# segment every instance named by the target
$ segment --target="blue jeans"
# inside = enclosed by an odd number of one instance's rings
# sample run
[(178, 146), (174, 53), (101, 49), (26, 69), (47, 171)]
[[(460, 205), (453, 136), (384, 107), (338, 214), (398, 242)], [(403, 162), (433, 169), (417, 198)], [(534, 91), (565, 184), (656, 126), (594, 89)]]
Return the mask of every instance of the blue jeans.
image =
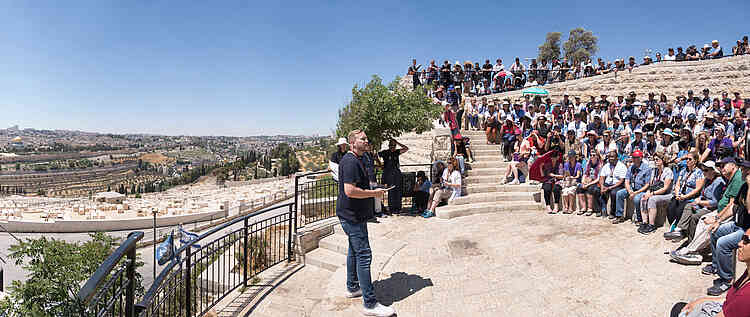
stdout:
[[(623, 188), (617, 192), (616, 196), (616, 206), (615, 217), (622, 217), (624, 214), (624, 207), (625, 199), (629, 199), (629, 194), (627, 190)], [(642, 221), (642, 217), (640, 213), (640, 201), (644, 193), (642, 192), (634, 196), (633, 203), (635, 204), (634, 208), (634, 212), (637, 216), (637, 221)]]
[(361, 289), (362, 291), (363, 303), (366, 308), (373, 308), (377, 303), (371, 278), (370, 268), (372, 259), (372, 254), (369, 242), (367, 226), (367, 222), (356, 223), (340, 218), (339, 219), (342, 227), (348, 237), (349, 245), (347, 259), (347, 290), (351, 292)]
[(738, 248), (738, 244), (744, 234), (745, 230), (738, 226), (733, 221), (720, 225), (717, 229), (711, 236), (712, 263), (714, 267), (718, 269), (718, 276), (726, 281), (731, 281), (734, 276), (732, 251)]

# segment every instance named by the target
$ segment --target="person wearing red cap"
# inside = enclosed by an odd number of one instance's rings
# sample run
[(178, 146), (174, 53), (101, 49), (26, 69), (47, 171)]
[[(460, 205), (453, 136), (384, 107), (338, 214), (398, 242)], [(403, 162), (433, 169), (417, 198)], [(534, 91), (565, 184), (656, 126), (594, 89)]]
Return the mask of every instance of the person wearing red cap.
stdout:
[(643, 154), (641, 150), (635, 150), (632, 154), (632, 158), (633, 162), (627, 171), (624, 184), (624, 188), (618, 191), (616, 195), (616, 205), (615, 218), (612, 223), (616, 225), (625, 221), (624, 212), (624, 206), (626, 197), (634, 205), (638, 224), (642, 223), (642, 216), (640, 212), (641, 206), (640, 201), (645, 192), (648, 188), (653, 173), (651, 168), (645, 164), (642, 164)]

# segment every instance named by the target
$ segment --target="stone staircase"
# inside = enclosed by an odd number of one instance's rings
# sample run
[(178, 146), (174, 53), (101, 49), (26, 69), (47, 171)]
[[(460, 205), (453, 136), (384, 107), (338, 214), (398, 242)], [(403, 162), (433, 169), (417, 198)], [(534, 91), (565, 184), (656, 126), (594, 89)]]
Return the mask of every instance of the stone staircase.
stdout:
[(539, 197), (540, 186), (524, 184), (518, 185), (500, 185), (510, 163), (502, 161), (500, 145), (486, 145), (484, 131), (461, 131), (462, 136), (468, 136), (472, 141), (472, 148), (476, 163), (467, 163), (468, 167), (467, 176), (463, 178), (463, 188), (464, 196), (455, 199), (446, 205), (437, 208), (436, 217), (444, 219), (477, 214), (500, 212), (510, 212), (524, 210), (542, 210)]

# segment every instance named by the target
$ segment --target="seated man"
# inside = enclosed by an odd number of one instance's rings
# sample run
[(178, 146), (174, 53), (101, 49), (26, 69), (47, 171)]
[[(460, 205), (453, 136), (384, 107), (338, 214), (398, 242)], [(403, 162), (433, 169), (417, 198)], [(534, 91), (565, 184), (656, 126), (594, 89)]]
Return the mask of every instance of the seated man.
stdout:
[(618, 160), (617, 150), (612, 150), (607, 153), (607, 163), (602, 166), (599, 175), (599, 186), (602, 200), (601, 205), (601, 213), (597, 216), (602, 217), (608, 216), (609, 219), (615, 219), (615, 208), (610, 208), (608, 213), (607, 210), (607, 200), (611, 202), (611, 207), (615, 207), (616, 203), (616, 195), (623, 187), (624, 178), (627, 176), (628, 170), (624, 163)]
[[(689, 265), (698, 265), (702, 262), (703, 256), (699, 253), (707, 247), (710, 240), (710, 232), (708, 232), (708, 226), (702, 219), (713, 218), (717, 215), (717, 208), (720, 197), (722, 198), (726, 188), (724, 179), (713, 161), (709, 161), (699, 165), (703, 172), (706, 179), (707, 186), (704, 186), (700, 197), (686, 206), (680, 219), (677, 225), (679, 229), (669, 233), (665, 233), (665, 238), (681, 239), (687, 235), (689, 244), (675, 251), (670, 252), (670, 257), (678, 263)], [(720, 211), (726, 207), (726, 202), (722, 202)]]
[(671, 317), (686, 317), (699, 316), (722, 317), (741, 317), (750, 316), (750, 287), (748, 281), (750, 281), (750, 248), (750, 230), (745, 230), (737, 245), (737, 259), (741, 262), (745, 263), (746, 267), (745, 273), (731, 285), (725, 299), (720, 297), (705, 297), (689, 302), (691, 303), (680, 302), (674, 305), (670, 314)]
[[(718, 274), (719, 278), (715, 280), (712, 287), (707, 290), (708, 295), (716, 296), (720, 295), (730, 288), (730, 284), (734, 276), (733, 259), (733, 252), (742, 237), (744, 231), (750, 228), (750, 219), (747, 208), (747, 175), (750, 170), (750, 161), (738, 161), (734, 158), (727, 158), (722, 161), (724, 174), (730, 181), (723, 198), (729, 196), (727, 207), (718, 214), (712, 221), (709, 217), (706, 222), (710, 224), (709, 230), (711, 234), (712, 263), (703, 268), (702, 273), (709, 275)], [(729, 197), (735, 190), (739, 184), (739, 190), (735, 197)], [(721, 223), (728, 218), (733, 216), (733, 221)]]
[(649, 184), (652, 176), (652, 169), (646, 164), (642, 164), (643, 154), (641, 150), (636, 150), (632, 152), (633, 163), (628, 169), (625, 177), (624, 188), (619, 190), (616, 194), (616, 208), (615, 217), (618, 217), (611, 223), (618, 224), (625, 221), (624, 212), (624, 206), (626, 198), (634, 204), (636, 216), (638, 220), (638, 224), (642, 223), (642, 216), (640, 212), (640, 200), (644, 193), (648, 188), (647, 184)]
[(414, 188), (414, 192), (413, 205), (412, 212), (416, 213), (420, 213), (427, 209), (428, 200), (432, 184), (426, 175), (425, 171), (418, 171), (416, 176), (417, 180), (416, 180)]

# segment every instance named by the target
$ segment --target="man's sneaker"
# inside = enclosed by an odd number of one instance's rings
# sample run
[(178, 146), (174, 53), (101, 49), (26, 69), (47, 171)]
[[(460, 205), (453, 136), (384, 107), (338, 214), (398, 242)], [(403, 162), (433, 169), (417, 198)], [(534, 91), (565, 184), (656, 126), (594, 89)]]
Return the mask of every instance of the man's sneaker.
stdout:
[(680, 254), (676, 251), (672, 251), (669, 256), (673, 259), (678, 263), (686, 265), (700, 265), (702, 262), (702, 256), (695, 254), (688, 254), (686, 255)]
[(517, 180), (519, 179), (515, 179), (511, 182), (507, 184), (510, 185), (518, 185), (521, 183)]
[(642, 234), (646, 234), (644, 230), (646, 229), (647, 225), (648, 224), (641, 224), (637, 230), (637, 232)]
[(668, 232), (664, 234), (664, 238), (668, 240), (681, 240), (683, 237), (683, 235), (681, 231), (674, 231), (672, 232)]
[(348, 298), (352, 298), (361, 297), (362, 295), (362, 290), (360, 289), (355, 290), (357, 291), (352, 292), (347, 290), (347, 294), (346, 297)]
[(393, 315), (397, 312), (391, 307), (382, 305), (383, 304), (377, 303), (376, 304), (373, 308), (366, 308), (366, 306), (363, 310), (363, 314), (366, 316), (371, 316), (388, 317)]
[(657, 227), (654, 225), (650, 224), (646, 224), (645, 234), (649, 234), (657, 230)]
[(714, 264), (708, 264), (701, 270), (702, 274), (707, 275), (712, 275), (717, 273), (717, 269), (712, 265)]
[(619, 217), (617, 218), (611, 222), (613, 223), (611, 224), (619, 224), (624, 222), (627, 220), (623, 217)]
[(718, 296), (722, 294), (728, 290), (731, 286), (730, 282), (722, 280), (717, 283), (711, 287), (707, 289), (707, 295), (712, 296)]

